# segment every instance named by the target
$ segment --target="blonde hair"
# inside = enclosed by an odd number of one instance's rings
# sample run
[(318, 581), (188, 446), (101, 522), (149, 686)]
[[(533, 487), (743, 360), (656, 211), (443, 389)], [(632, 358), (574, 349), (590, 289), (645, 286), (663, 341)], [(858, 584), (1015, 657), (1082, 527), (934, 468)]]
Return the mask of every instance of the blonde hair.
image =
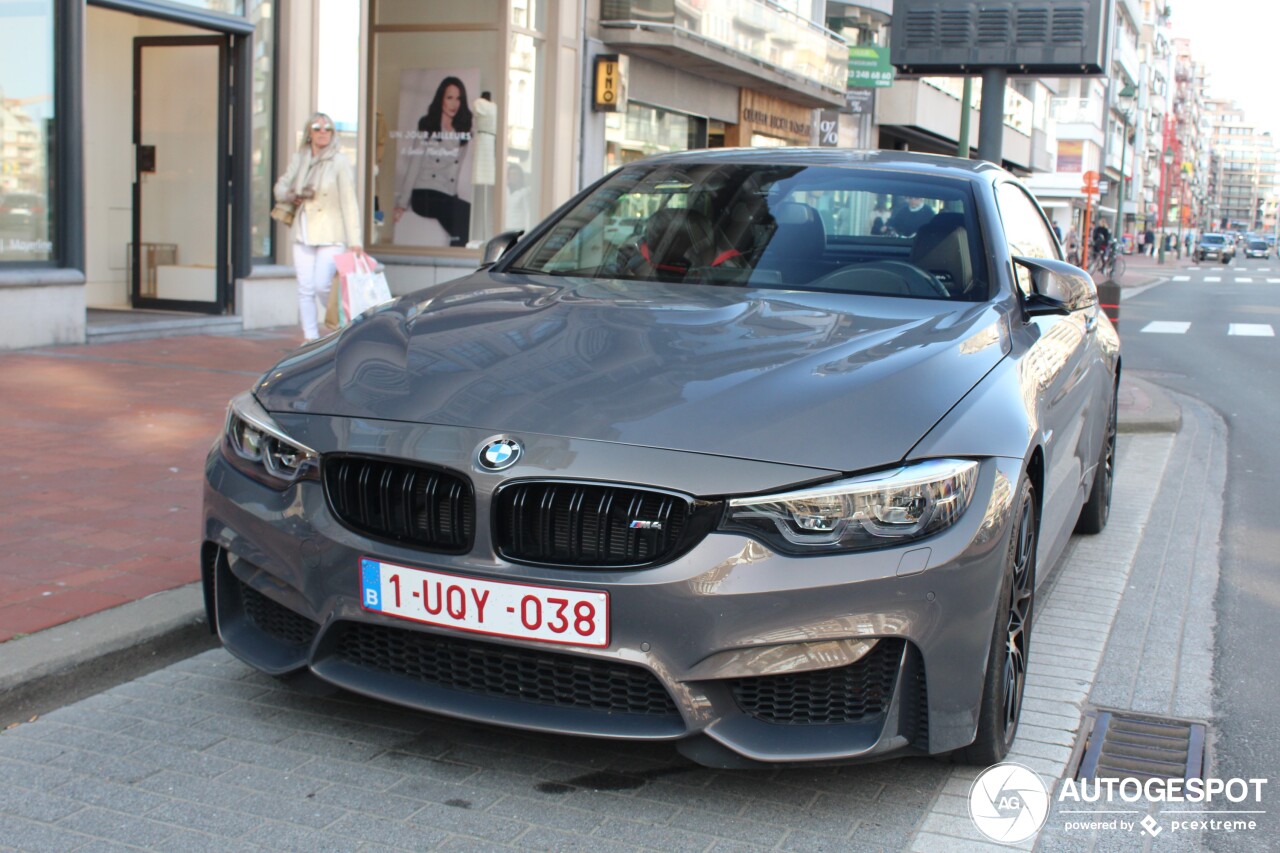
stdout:
[(315, 112), (306, 122), (303, 129), (303, 138), (298, 150), (308, 149), (311, 145), (311, 126), (321, 119), (334, 129), (330, 137), (330, 142), (326, 149), (338, 150), (340, 144), (338, 138), (336, 127), (333, 121), (329, 115), (321, 112)]

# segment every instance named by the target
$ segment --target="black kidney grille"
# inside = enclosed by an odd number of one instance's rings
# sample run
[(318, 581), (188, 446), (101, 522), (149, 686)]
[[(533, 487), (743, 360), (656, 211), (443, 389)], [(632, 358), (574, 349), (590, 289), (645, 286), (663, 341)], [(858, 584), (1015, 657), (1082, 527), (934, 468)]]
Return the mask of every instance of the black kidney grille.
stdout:
[(480, 641), (435, 635), (377, 625), (349, 622), (336, 627), (341, 632), (335, 645), (337, 657), (357, 666), (392, 673), (450, 689), (545, 705), (609, 713), (660, 716), (679, 715), (667, 691), (652, 673), (638, 667), (546, 651), (510, 648)]
[(514, 484), (503, 489), (496, 497), (495, 536), (499, 553), (506, 559), (540, 564), (606, 567), (636, 566), (660, 562), (673, 556), (680, 548), (690, 513), (690, 503), (681, 497), (638, 489), (567, 482), (529, 482)]
[(342, 523), (362, 534), (439, 552), (461, 552), (470, 548), (474, 526), (474, 499), (469, 482), (462, 476), (442, 470), (393, 460), (353, 456), (325, 456), (323, 465), (324, 481), (331, 508)]
[(891, 699), (905, 641), (898, 639), (881, 639), (869, 653), (854, 663), (842, 667), (781, 675), (762, 676), (727, 680), (740, 709), (763, 722), (792, 725), (848, 724), (866, 722), (884, 713)]
[(260, 593), (237, 579), (243, 608), (246, 618), (259, 629), (271, 637), (293, 646), (309, 646), (313, 639), (318, 628), (317, 624)]

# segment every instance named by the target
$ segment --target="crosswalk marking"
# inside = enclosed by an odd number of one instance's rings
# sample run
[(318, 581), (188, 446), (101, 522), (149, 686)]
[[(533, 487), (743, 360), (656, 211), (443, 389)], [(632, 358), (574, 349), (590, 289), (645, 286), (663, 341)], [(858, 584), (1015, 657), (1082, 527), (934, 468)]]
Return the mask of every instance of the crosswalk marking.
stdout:
[(1270, 268), (1258, 268), (1257, 272), (1270, 272), (1273, 270)]
[(1253, 336), (1274, 337), (1275, 335), (1273, 328), (1270, 324), (1238, 324), (1234, 323), (1229, 325), (1228, 334), (1236, 336)]
[(1168, 334), (1185, 334), (1192, 323), (1188, 322), (1160, 321), (1151, 321), (1139, 331), (1145, 333)]
[(1266, 279), (1267, 283), (1273, 284), (1280, 283), (1280, 278), (1274, 278), (1270, 277)]
[(1251, 277), (1237, 277), (1234, 279), (1234, 283), (1251, 283), (1255, 280)]
[(1215, 276), (1206, 276), (1204, 279), (1205, 282), (1220, 282), (1222, 277)]
[(1189, 270), (1194, 271), (1198, 271), (1202, 268), (1198, 266), (1193, 266), (1188, 268)]
[(1191, 276), (1182, 275), (1172, 276), (1172, 281), (1189, 281)]

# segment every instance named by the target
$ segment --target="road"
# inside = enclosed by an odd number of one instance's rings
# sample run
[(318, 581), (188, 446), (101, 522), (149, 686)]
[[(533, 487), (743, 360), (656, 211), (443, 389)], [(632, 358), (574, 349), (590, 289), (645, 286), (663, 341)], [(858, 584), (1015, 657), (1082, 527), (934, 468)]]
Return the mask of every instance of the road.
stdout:
[[(1280, 631), (1280, 534), (1274, 496), (1280, 481), (1280, 456), (1275, 449), (1280, 417), (1280, 297), (1280, 260), (1238, 260), (1229, 265), (1207, 263), (1189, 270), (1171, 270), (1172, 280), (1124, 301), (1120, 328), (1126, 369), (1203, 401), (1218, 411), (1228, 424), (1228, 466), (1222, 537), (1222, 562), (1217, 604), (1214, 707), (1217, 713), (1216, 764), (1218, 776), (1272, 776), (1280, 763), (1280, 742), (1276, 713), (1280, 698), (1273, 641)], [(1256, 844), (1257, 839), (1240, 839), (1240, 845)]]

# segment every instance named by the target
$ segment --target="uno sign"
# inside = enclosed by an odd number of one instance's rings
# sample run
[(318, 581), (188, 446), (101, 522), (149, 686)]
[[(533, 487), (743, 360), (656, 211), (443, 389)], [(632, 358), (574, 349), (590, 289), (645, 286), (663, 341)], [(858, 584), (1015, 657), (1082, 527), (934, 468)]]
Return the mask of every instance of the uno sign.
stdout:
[(595, 57), (594, 74), (593, 109), (597, 111), (610, 112), (625, 112), (627, 105), (626, 81), (628, 66), (628, 56), (617, 54), (603, 54)]

